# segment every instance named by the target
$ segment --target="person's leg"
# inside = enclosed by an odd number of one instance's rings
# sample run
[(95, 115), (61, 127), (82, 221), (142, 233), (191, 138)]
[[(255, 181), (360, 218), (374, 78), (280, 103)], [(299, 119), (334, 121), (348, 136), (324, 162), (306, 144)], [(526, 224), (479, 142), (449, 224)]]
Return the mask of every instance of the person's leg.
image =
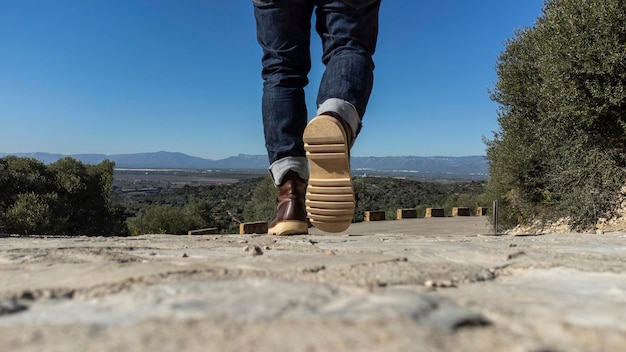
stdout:
[(302, 0), (253, 0), (255, 17), (257, 25), (257, 39), (263, 51), (262, 66), (263, 89), (262, 112), (266, 147), (270, 164), (269, 170), (275, 185), (279, 187), (278, 195), (277, 217), (269, 224), (268, 233), (278, 235), (287, 235), (309, 233), (304, 202), (304, 184), (308, 177), (308, 170), (302, 138), (307, 119), (307, 111), (305, 103), (304, 88), (308, 83), (307, 76), (310, 70), (310, 25), (313, 6), (312, 1)]
[(312, 1), (298, 0), (253, 0), (255, 17), (257, 26), (257, 39), (263, 51), (262, 66), (262, 77), (264, 81), (262, 103), (262, 113), (266, 148), (270, 164), (270, 171), (276, 185), (280, 185), (283, 176), (290, 170), (297, 172), (300, 177), (306, 180), (308, 176), (302, 138), (307, 119), (307, 110), (305, 102), (304, 88), (308, 83), (307, 76), (311, 68), (310, 49), (311, 16), (313, 11)]
[(323, 49), (323, 62), (326, 66), (318, 94), (318, 116), (307, 125), (304, 134), (304, 140), (310, 167), (310, 177), (306, 195), (307, 212), (312, 224), (322, 230), (329, 232), (341, 232), (348, 228), (354, 215), (355, 205), (354, 190), (351, 179), (350, 168), (350, 149), (361, 128), (361, 123), (372, 88), (374, 64), (372, 58), (377, 42), (379, 0), (317, 0), (317, 30), (322, 39)]
[(348, 123), (355, 138), (360, 130), (361, 124), (372, 89), (374, 65), (372, 58), (376, 48), (378, 33), (378, 19), (380, 0), (318, 0), (316, 29), (322, 40), (323, 48), (323, 55), (322, 60), (326, 67), (320, 86), (317, 99), (318, 109), (318, 115), (329, 113), (340, 117)]

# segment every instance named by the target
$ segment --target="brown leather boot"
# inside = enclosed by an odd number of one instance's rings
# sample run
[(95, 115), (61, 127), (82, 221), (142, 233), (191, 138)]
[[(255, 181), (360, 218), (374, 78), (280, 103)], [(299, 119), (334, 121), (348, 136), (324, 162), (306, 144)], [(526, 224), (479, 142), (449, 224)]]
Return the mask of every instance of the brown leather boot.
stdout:
[(296, 172), (290, 171), (284, 176), (281, 186), (279, 188), (277, 211), (277, 214), (274, 220), (269, 224), (268, 233), (272, 235), (277, 235), (281, 236), (288, 235), (308, 234), (308, 225), (306, 217), (305, 196), (305, 192), (304, 181), (300, 178)]

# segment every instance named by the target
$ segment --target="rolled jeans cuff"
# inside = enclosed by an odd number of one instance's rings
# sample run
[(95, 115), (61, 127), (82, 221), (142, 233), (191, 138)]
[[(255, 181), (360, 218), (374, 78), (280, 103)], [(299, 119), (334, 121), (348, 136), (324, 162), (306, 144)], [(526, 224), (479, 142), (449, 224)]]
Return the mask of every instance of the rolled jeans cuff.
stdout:
[(286, 157), (272, 163), (269, 168), (270, 175), (273, 181), (276, 186), (280, 186), (282, 183), (284, 177), (288, 171), (293, 171), (297, 173), (301, 179), (307, 181), (309, 177), (309, 173), (308, 164), (306, 157)]
[(344, 120), (350, 127), (352, 131), (352, 137), (356, 138), (358, 131), (360, 130), (361, 120), (357, 111), (354, 105), (342, 99), (336, 98), (330, 98), (325, 101), (318, 107), (317, 114), (322, 115), (329, 112), (333, 113)]

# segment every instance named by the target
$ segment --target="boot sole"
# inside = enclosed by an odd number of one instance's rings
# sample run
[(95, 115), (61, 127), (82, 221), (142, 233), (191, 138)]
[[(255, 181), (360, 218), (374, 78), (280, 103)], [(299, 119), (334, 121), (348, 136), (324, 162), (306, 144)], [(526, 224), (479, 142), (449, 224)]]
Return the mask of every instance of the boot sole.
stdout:
[(353, 219), (355, 208), (354, 190), (350, 174), (349, 149), (346, 133), (340, 121), (331, 116), (322, 115), (315, 118), (307, 125), (303, 137), (306, 156), (309, 161), (310, 173), (306, 195), (306, 205), (307, 213), (312, 225), (325, 232), (337, 233), (347, 230)]
[(297, 235), (308, 234), (308, 223), (303, 221), (285, 220), (287, 221), (282, 221), (275, 225), (275, 226), (268, 229), (268, 234), (273, 235), (280, 236)]

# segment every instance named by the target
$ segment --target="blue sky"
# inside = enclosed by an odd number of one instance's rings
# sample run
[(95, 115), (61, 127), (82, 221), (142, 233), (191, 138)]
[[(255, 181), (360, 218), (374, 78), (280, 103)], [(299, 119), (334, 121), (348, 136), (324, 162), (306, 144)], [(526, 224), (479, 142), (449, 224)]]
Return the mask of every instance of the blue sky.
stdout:
[[(265, 154), (260, 111), (262, 81), (260, 77), (261, 52), (257, 44), (251, 0), (83, 0), (1, 0), (0, 5), (0, 152), (44, 152), (70, 154), (92, 153), (113, 154), (164, 151), (174, 151), (212, 159), (218, 159), (239, 154)], [(375, 84), (361, 134), (352, 152), (356, 156), (450, 156), (485, 155), (483, 136), (490, 137), (497, 128), (497, 105), (490, 101), (488, 90), (498, 80), (494, 67), (498, 55), (515, 30), (532, 25), (541, 12), (544, 0), (382, 0), (379, 41), (376, 56)], [(315, 113), (315, 95), (323, 69), (317, 35), (313, 33), (313, 64), (306, 96), (311, 117)]]

